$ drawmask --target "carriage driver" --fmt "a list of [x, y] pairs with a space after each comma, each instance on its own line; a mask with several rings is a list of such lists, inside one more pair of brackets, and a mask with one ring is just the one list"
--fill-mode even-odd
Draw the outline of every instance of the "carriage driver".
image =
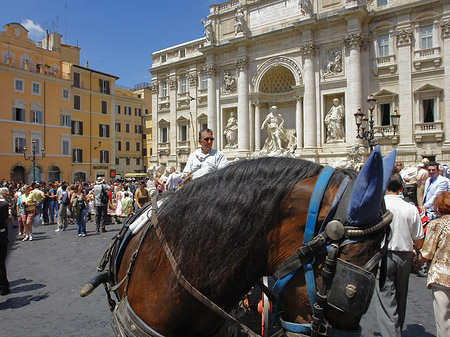
[[199, 131], [199, 143], [201, 147], [196, 149], [193, 153], [190, 154], [188, 161], [183, 171], [184, 178], [191, 176], [193, 180], [209, 173], [213, 172], [226, 166], [228, 163], [226, 156], [222, 152], [212, 148], [214, 139], [212, 130], [206, 128]]

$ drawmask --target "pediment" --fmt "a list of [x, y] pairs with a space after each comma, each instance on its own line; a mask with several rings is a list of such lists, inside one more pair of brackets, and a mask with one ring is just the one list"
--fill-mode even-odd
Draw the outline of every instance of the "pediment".
[[382, 89], [382, 90], [378, 92], [373, 95], [375, 97], [387, 97], [398, 96], [398, 94], [385, 89]]
[[426, 93], [433, 92], [441, 92], [443, 89], [436, 86], [432, 85], [428, 83], [426, 84], [415, 91], [414, 94]]

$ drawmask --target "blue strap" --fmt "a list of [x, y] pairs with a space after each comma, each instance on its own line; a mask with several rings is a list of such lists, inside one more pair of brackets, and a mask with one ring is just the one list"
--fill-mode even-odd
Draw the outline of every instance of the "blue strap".
[[[313, 239], [320, 206], [326, 187], [334, 171], [334, 167], [326, 166], [322, 171], [315, 185], [310, 202], [308, 212], [304, 237], [304, 244], [306, 244]], [[308, 262], [303, 267], [305, 275], [305, 281], [309, 300], [312, 312], [314, 312], [314, 304], [316, 301], [316, 287], [312, 262]]]
[[284, 321], [280, 315], [280, 323], [282, 327], [286, 330], [290, 332], [297, 333], [305, 334], [309, 334], [311, 330], [311, 324], [309, 323], [295, 323]]

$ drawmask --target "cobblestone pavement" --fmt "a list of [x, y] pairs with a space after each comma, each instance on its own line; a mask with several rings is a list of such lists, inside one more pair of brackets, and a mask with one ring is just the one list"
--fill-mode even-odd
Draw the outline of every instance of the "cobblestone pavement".
[[[55, 226], [51, 225], [34, 228], [34, 240], [30, 242], [22, 242], [17, 236], [17, 229], [10, 230], [10, 243], [7, 264], [8, 276], [11, 286], [11, 294], [0, 298], [1, 336], [15, 337], [28, 336], [76, 336], [103, 337], [114, 336], [109, 321], [111, 313], [108, 307], [104, 290], [101, 286], [93, 293], [84, 299], [79, 296], [79, 291], [96, 273], [96, 268], [102, 255], [109, 245], [113, 236], [120, 230], [120, 225], [109, 225], [106, 233], [95, 233], [95, 225], [89, 221], [87, 225], [88, 233], [87, 237], [77, 237], [75, 225], [70, 225], [66, 232], [54, 233]], [[431, 291], [425, 288], [426, 279], [411, 274], [408, 304], [404, 335], [406, 337], [430, 337], [436, 335], [431, 295]], [[372, 305], [361, 322], [364, 337], [379, 336], [374, 308]]]

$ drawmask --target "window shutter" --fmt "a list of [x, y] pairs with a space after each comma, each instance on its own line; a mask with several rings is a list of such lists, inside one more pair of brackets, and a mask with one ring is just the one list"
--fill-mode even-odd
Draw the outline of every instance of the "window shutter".
[[106, 93], [109, 94], [110, 94], [110, 92], [109, 81], [106, 81]]
[[99, 137], [103, 137], [103, 131], [102, 124], [99, 124]]
[[75, 162], [76, 156], [76, 149], [73, 149], [72, 152], [72, 162]]
[[41, 125], [42, 123], [42, 111], [38, 111], [38, 120]]
[[21, 115], [21, 121], [25, 121], [25, 109], [20, 109]]
[[79, 134], [82, 135], [83, 135], [83, 122], [79, 122]]
[[109, 139], [110, 133], [110, 126], [108, 125], [106, 125], [106, 137], [108, 137]]
[[60, 125], [63, 126], [64, 126], [64, 115], [61, 115], [60, 118]]
[[99, 84], [100, 92], [103, 92], [103, 82], [100, 78], [99, 80]]
[[71, 121], [71, 133], [72, 135], [75, 134], [75, 121]]

